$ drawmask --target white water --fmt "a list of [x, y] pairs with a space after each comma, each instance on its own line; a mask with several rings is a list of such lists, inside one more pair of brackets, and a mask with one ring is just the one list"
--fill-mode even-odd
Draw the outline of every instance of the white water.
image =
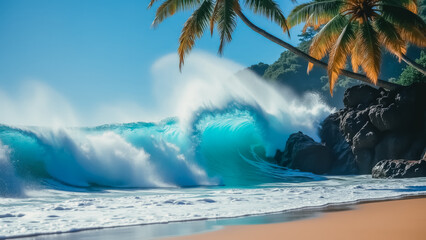
[[34, 234], [39, 233], [74, 231], [81, 229], [154, 223], [212, 218], [233, 217], [254, 214], [261, 214], [300, 208], [324, 206], [330, 204], [352, 203], [362, 200], [374, 200], [388, 198], [396, 198], [408, 195], [426, 194], [426, 178], [399, 180], [375, 180], [365, 176], [357, 177], [333, 177], [325, 181], [298, 183], [284, 183], [268, 184], [247, 188], [227, 188], [223, 187], [209, 188], [174, 189], [130, 190], [111, 190], [82, 192], [78, 189], [71, 188], [66, 191], [49, 189], [28, 191], [29, 198], [16, 199], [6, 198], [0, 198], [1, 211], [0, 218], [0, 237]]
[[[303, 98], [296, 97], [288, 90], [268, 83], [248, 73], [234, 74], [241, 66], [204, 54], [194, 54], [187, 62], [183, 74], [177, 73], [177, 57], [171, 54], [159, 60], [153, 67], [155, 79], [153, 91], [157, 99], [154, 103], [156, 111], [140, 119], [141, 114], [125, 114], [127, 107], [123, 106], [119, 115], [115, 110], [106, 114], [82, 117], [72, 108], [70, 103], [52, 91], [35, 88], [37, 94], [17, 100], [0, 95], [8, 104], [0, 105], [0, 110], [7, 111], [0, 118], [2, 122], [10, 125], [0, 125], [0, 238], [43, 233], [75, 231], [80, 229], [97, 228], [212, 218], [232, 217], [277, 212], [293, 209], [412, 195], [426, 194], [426, 178], [399, 180], [376, 180], [366, 176], [338, 177], [325, 177], [281, 168], [265, 161], [265, 156], [273, 156], [277, 148], [282, 150], [289, 134], [302, 131], [315, 138], [317, 124], [333, 110], [322, 103], [318, 95], [310, 93]], [[72, 125], [105, 123], [106, 119], [113, 121], [136, 121], [126, 124], [121, 123], [90, 128], [75, 128], [65, 127]], [[62, 111], [50, 112], [49, 104], [56, 99], [66, 107]], [[137, 122], [143, 120], [155, 121], [158, 117], [172, 117], [157, 123]], [[50, 127], [13, 127], [14, 125], [41, 125]]]

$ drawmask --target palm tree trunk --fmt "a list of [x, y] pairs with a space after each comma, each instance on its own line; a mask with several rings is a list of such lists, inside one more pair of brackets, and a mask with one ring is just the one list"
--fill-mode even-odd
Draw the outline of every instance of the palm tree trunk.
[[[262, 29], [253, 24], [240, 10], [236, 10], [237, 15], [241, 18], [244, 23], [253, 30], [273, 42], [287, 49], [298, 56], [308, 61], [325, 69], [328, 69], [328, 64], [324, 62], [314, 58], [306, 53], [276, 37]], [[372, 84], [370, 79], [364, 75], [345, 70], [341, 70], [341, 74], [348, 77], [359, 80], [368, 84]], [[382, 87], [386, 89], [391, 90], [397, 89], [400, 85], [389, 82], [379, 79], [377, 82], [377, 86]]]
[[426, 70], [423, 66], [408, 58], [406, 55], [402, 54], [401, 59], [409, 65], [411, 66], [415, 69], [420, 72], [424, 75], [426, 75]]

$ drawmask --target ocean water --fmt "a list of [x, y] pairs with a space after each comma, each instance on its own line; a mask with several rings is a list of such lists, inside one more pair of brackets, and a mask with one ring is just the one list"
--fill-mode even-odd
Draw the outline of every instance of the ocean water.
[[[321, 176], [283, 168], [267, 161], [278, 149], [283, 150], [286, 140], [291, 133], [302, 131], [318, 140], [316, 134], [319, 123], [334, 110], [323, 103], [317, 94], [309, 93], [302, 97], [294, 95], [291, 91], [259, 79], [252, 74], [242, 73], [235, 75], [235, 68], [203, 55], [195, 60], [189, 75], [172, 73], [173, 77], [185, 77], [168, 82], [162, 85], [159, 98], [169, 114], [162, 121], [121, 123], [87, 127], [71, 127], [51, 125], [46, 127], [11, 124], [0, 124], [0, 238], [23, 236], [48, 233], [73, 232], [77, 230], [204, 219], [215, 219], [273, 213], [297, 209], [407, 196], [426, 194], [426, 178], [395, 180], [373, 179], [369, 176]], [[159, 74], [168, 73], [177, 60], [165, 58], [153, 67]], [[173, 88], [172, 81], [178, 82]], [[161, 74], [161, 79], [169, 79]]]
[[[190, 130], [184, 130], [177, 119], [168, 119], [158, 123], [137, 123], [106, 125], [90, 128], [49, 128], [0, 126], [0, 237], [24, 236], [33, 234], [76, 231], [82, 229], [99, 228], [202, 219], [233, 217], [271, 213], [289, 210], [378, 199], [395, 198], [426, 193], [426, 179], [382, 180], [373, 179], [369, 176], [322, 176], [285, 169], [265, 160], [275, 143], [268, 143], [267, 120], [253, 108], [232, 106], [228, 110], [199, 113]], [[282, 145], [286, 136], [282, 133]]]

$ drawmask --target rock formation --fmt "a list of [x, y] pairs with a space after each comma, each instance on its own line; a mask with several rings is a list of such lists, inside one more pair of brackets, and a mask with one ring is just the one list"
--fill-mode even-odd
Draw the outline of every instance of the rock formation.
[[320, 125], [319, 132], [321, 143], [317, 143], [307, 136], [299, 132], [291, 136], [287, 142], [285, 151], [275, 157], [280, 165], [316, 173], [341, 174], [370, 174], [375, 169], [374, 177], [393, 177], [426, 176], [426, 171], [421, 170], [425, 163], [421, 161], [412, 161], [422, 159], [426, 151], [426, 84], [419, 83], [392, 91], [387, 91], [383, 89], [378, 89], [365, 85], [360, 85], [347, 89], [343, 100], [345, 107], [327, 117]]
[[401, 160], [383, 160], [376, 164], [372, 170], [372, 176], [375, 178], [405, 178], [422, 177], [426, 176], [426, 159], [420, 160], [405, 160], [399, 159]]
[[278, 159], [280, 165], [288, 167], [293, 169], [297, 169], [302, 171], [311, 172], [318, 174], [322, 174], [327, 173], [330, 167], [332, 160], [331, 154], [329, 150], [323, 145], [314, 141], [313, 139], [306, 135], [301, 132], [297, 132], [299, 133], [292, 134], [287, 141], [285, 151], [281, 155], [281, 159]]

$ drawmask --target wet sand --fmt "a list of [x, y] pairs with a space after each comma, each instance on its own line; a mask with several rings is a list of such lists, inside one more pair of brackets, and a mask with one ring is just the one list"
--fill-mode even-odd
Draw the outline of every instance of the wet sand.
[[354, 210], [323, 213], [320, 217], [290, 222], [254, 225], [229, 226], [217, 231], [179, 237], [167, 238], [169, 240], [188, 240], [245, 239], [243, 240], [256, 239], [266, 240], [273, 239], [340, 239], [358, 239], [408, 239], [412, 240], [419, 239], [426, 239], [426, 198], [409, 199], [375, 202], [357, 205]]

